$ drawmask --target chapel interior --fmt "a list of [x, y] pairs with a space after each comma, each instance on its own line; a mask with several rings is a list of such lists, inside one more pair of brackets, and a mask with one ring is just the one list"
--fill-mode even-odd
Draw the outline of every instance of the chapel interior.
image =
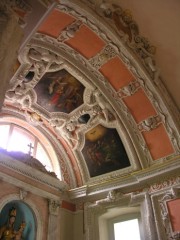
[[[0, 240], [16, 239], [39, 240], [180, 240], [180, 93], [180, 33], [179, 29], [180, 15], [180, 2], [175, 0], [17, 0], [0, 0]], [[134, 220], [139, 235], [135, 238], [135, 232], [129, 223]]]

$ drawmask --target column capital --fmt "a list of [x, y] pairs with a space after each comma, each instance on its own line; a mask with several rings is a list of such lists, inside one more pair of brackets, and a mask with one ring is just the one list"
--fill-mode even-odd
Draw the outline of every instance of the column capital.
[[54, 215], [58, 215], [60, 204], [61, 206], [61, 201], [60, 200], [48, 199], [49, 205], [49, 213]]

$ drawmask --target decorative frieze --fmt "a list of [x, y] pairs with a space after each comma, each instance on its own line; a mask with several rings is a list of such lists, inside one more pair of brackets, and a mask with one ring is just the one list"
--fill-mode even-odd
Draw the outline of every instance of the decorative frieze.
[[151, 193], [163, 190], [170, 187], [175, 186], [180, 184], [180, 177], [179, 176], [175, 177], [167, 178], [167, 180], [154, 183], [155, 184], [152, 184], [148, 190], [149, 193]]

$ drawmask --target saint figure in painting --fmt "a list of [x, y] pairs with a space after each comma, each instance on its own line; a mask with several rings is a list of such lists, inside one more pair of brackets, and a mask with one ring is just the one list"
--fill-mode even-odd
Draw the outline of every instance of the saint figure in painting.
[[16, 207], [15, 209], [14, 207], [10, 209], [7, 223], [3, 226], [0, 229], [0, 240], [22, 240], [22, 234], [25, 227], [25, 222], [22, 222], [17, 232], [14, 227], [14, 226], [16, 218]]

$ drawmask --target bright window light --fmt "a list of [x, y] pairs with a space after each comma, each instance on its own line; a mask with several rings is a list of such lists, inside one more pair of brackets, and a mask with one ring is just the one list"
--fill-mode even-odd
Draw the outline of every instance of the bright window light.
[[140, 240], [140, 235], [139, 228], [138, 219], [131, 219], [133, 220], [121, 221], [123, 222], [114, 223], [114, 232], [115, 240]]
[[31, 144], [33, 145], [34, 141], [34, 137], [33, 136], [29, 134], [25, 131], [23, 129], [14, 127], [13, 131], [8, 144], [7, 151], [20, 151], [24, 153], [28, 153], [30, 149], [28, 145]]
[[0, 125], [0, 146], [1, 148], [6, 149], [7, 147], [8, 138], [9, 134], [9, 130], [10, 126], [8, 125]]
[[53, 172], [52, 164], [48, 154], [47, 153], [42, 145], [37, 138], [28, 131], [26, 129], [19, 127], [16, 125], [11, 123], [10, 125], [2, 124], [0, 126], [0, 148], [2, 148], [10, 152], [12, 151], [17, 152], [22, 152], [26, 154], [29, 154], [39, 160], [45, 167], [48, 171], [52, 171]]
[[43, 165], [45, 166], [48, 171], [53, 171], [50, 160], [47, 154], [44, 149], [40, 143], [38, 143], [37, 148], [36, 154], [36, 158], [40, 160]]

